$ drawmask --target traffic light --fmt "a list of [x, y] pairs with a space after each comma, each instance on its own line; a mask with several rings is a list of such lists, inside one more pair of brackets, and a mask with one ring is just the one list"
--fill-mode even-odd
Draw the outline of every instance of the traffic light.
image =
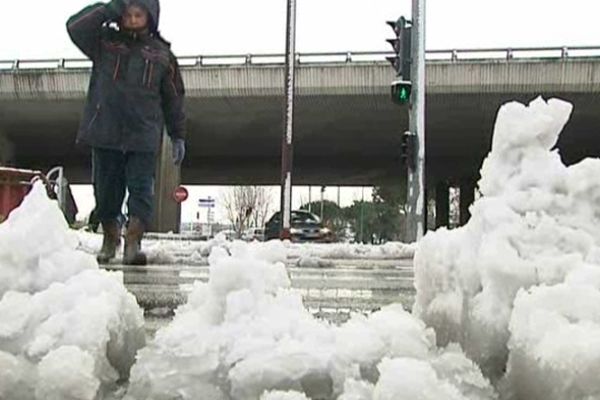
[[401, 158], [403, 162], [409, 170], [414, 171], [417, 165], [417, 150], [418, 152], [417, 143], [418, 141], [416, 135], [408, 131], [403, 134], [402, 138], [401, 149]]
[[391, 95], [394, 103], [402, 105], [409, 103], [412, 91], [411, 76], [411, 50], [412, 46], [411, 31], [411, 21], [406, 20], [403, 16], [396, 21], [388, 21], [387, 23], [394, 31], [396, 37], [393, 39], [387, 39], [387, 42], [391, 44], [394, 50], [394, 56], [385, 58], [394, 66], [398, 79], [391, 83]]
[[394, 103], [404, 105], [402, 104], [407, 104], [410, 100], [411, 95], [412, 91], [412, 86], [411, 82], [400, 79], [392, 82], [391, 87], [391, 93], [392, 99]]
[[385, 58], [391, 63], [395, 70], [398, 77], [402, 77], [406, 81], [410, 81], [411, 73], [411, 49], [412, 45], [411, 32], [411, 21], [407, 20], [403, 17], [401, 17], [396, 21], [387, 21], [387, 24], [394, 30], [395, 38], [386, 40], [391, 44], [394, 50], [394, 56]]

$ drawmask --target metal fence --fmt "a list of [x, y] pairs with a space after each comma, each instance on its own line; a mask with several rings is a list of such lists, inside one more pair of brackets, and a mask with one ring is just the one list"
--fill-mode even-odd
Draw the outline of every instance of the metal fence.
[[[600, 46], [576, 46], [572, 47], [539, 47], [505, 48], [459, 49], [437, 50], [428, 50], [425, 55], [428, 62], [502, 61], [547, 59], [561, 60], [587, 58], [600, 58]], [[178, 57], [181, 67], [224, 66], [246, 65], [250, 66], [273, 65], [283, 65], [285, 61], [283, 54], [232, 54], [228, 55], [203, 55]], [[361, 51], [355, 52], [297, 53], [296, 60], [297, 64], [344, 63], [367, 63], [386, 62], [385, 58], [394, 55], [390, 52], [380, 51]], [[7, 71], [41, 69], [91, 69], [92, 62], [86, 59], [64, 59], [35, 59], [0, 60], [0, 71]]]

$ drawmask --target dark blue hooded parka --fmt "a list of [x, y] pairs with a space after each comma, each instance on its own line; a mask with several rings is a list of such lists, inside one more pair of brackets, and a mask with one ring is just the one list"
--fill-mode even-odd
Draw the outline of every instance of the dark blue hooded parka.
[[[184, 87], [176, 59], [170, 50], [170, 44], [161, 38], [158, 32], [160, 9], [158, 0], [113, 0], [108, 3], [98, 3], [87, 7], [70, 18], [67, 23], [68, 34], [79, 49], [93, 61], [93, 69], [86, 103], [76, 142], [103, 149], [120, 150], [124, 152], [157, 152], [165, 123], [171, 139], [185, 139]], [[118, 23], [126, 7], [130, 3], [141, 5], [149, 11], [150, 25], [147, 33], [128, 32], [118, 28]]]

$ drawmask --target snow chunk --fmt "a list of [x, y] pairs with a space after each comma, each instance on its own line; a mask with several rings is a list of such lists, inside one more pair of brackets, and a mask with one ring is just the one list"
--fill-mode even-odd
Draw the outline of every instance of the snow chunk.
[[374, 385], [370, 382], [362, 381], [351, 378], [348, 378], [344, 384], [344, 391], [342, 395], [337, 400], [373, 400]]
[[38, 366], [39, 371], [36, 392], [36, 397], [40, 399], [55, 400], [95, 400], [100, 383], [99, 379], [94, 375], [94, 358], [88, 353], [74, 346], [65, 346], [57, 349], [46, 355], [41, 361]]
[[391, 360], [386, 358], [380, 365], [379, 369], [381, 376], [374, 390], [374, 399], [379, 400], [410, 400], [418, 398], [424, 400], [437, 400], [441, 399], [454, 400], [461, 400], [465, 399], [456, 388], [450, 384], [439, 379], [431, 365], [424, 361], [413, 359], [401, 358]]
[[511, 337], [508, 345], [510, 350], [507, 378], [504, 384], [521, 398], [550, 400], [594, 398], [600, 391], [600, 382], [597, 378], [600, 372], [600, 289], [590, 285], [577, 285], [561, 284], [550, 287], [534, 287], [528, 291], [522, 290], [517, 295], [510, 324]]
[[[560, 180], [561, 176], [560, 171], [565, 169], [562, 163], [554, 163], [555, 158], [550, 151], [557, 141], [560, 133], [566, 124], [571, 114], [573, 106], [569, 103], [558, 99], [551, 99], [547, 102], [540, 97], [533, 101], [527, 106], [517, 102], [508, 103], [501, 107], [495, 125], [491, 152], [483, 164], [479, 186], [482, 193], [486, 196], [495, 196], [517, 190], [529, 189], [537, 183], [542, 185]], [[539, 169], [540, 166], [550, 166], [549, 170]]]
[[[49, 382], [55, 378], [51, 370], [55, 362], [60, 362], [62, 356], [46, 358], [60, 348], [63, 356], [69, 355], [74, 362], [80, 360], [83, 364], [71, 364], [84, 375], [91, 358], [93, 376], [107, 389], [121, 379], [126, 379], [135, 360], [136, 351], [145, 344], [143, 313], [139, 308], [134, 297], [125, 291], [120, 274], [91, 270], [78, 274], [64, 283], [55, 283], [45, 290], [32, 295], [20, 292], [7, 292], [0, 303], [0, 350], [27, 359], [40, 369], [40, 379], [47, 377]], [[37, 389], [46, 393], [45, 397], [70, 396], [70, 382], [58, 379], [56, 387]], [[83, 387], [93, 387], [83, 375], [81, 379], [87, 382]], [[81, 385], [78, 380], [73, 387]], [[29, 379], [36, 380], [33, 374]], [[71, 347], [78, 348], [76, 353]]]
[[45, 189], [41, 182], [37, 182], [18, 208], [11, 212], [8, 219], [0, 225], [0, 299], [7, 290], [14, 290], [34, 292], [47, 288], [52, 282], [63, 281], [83, 270], [98, 268], [93, 256], [77, 250], [78, 242], [77, 235], [68, 229], [67, 223], [56, 202], [49, 199]]
[[450, 346], [438, 356], [430, 358], [429, 361], [403, 357], [391, 359], [385, 358], [378, 366], [381, 376], [374, 389], [373, 394], [373, 400], [393, 400], [412, 399], [435, 400], [439, 399], [482, 400], [494, 400], [498, 398], [496, 393], [477, 367], [472, 361], [468, 360], [457, 346]]
[[34, 395], [36, 376], [37, 371], [33, 365], [22, 357], [18, 357], [6, 352], [0, 351], [0, 399], [33, 399]]

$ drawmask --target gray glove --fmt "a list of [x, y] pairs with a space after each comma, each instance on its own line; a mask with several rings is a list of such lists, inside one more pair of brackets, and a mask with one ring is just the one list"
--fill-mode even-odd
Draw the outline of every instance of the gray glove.
[[182, 163], [184, 159], [186, 150], [185, 143], [184, 139], [177, 138], [172, 140], [172, 153], [173, 161], [176, 166], [180, 166]]

